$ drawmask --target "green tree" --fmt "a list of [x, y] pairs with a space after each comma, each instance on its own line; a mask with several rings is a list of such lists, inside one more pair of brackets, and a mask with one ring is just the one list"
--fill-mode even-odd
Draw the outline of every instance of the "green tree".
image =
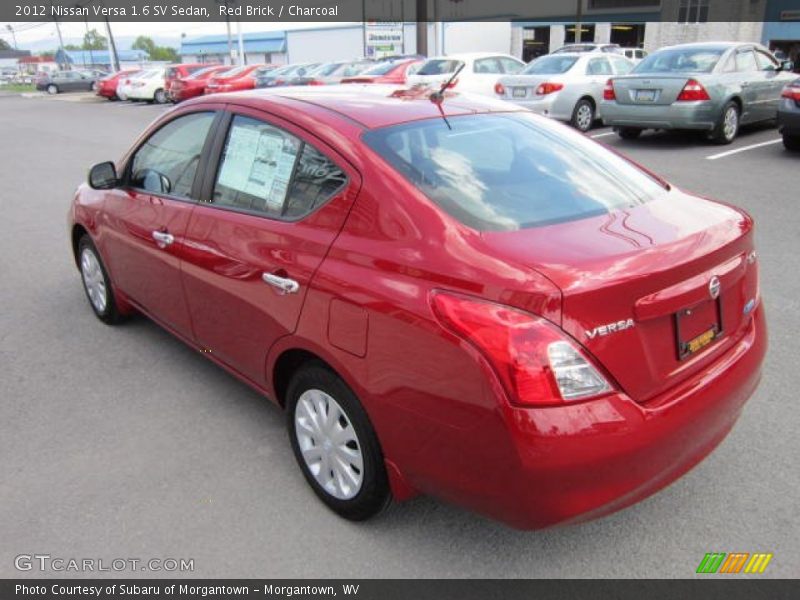
[[82, 50], [82, 47], [78, 45], [74, 44], [66, 44], [64, 47], [65, 50], [70, 51], [77, 51]]
[[84, 36], [83, 47], [84, 50], [104, 50], [107, 46], [107, 39], [104, 35], [99, 34], [97, 30], [93, 28], [86, 32]]
[[4, 39], [0, 39], [0, 50], [11, 50], [12, 48], [10, 44], [6, 41]]
[[151, 37], [145, 36], [138, 36], [130, 48], [137, 50], [142, 50], [148, 53], [152, 57], [153, 54], [156, 47], [154, 42]]

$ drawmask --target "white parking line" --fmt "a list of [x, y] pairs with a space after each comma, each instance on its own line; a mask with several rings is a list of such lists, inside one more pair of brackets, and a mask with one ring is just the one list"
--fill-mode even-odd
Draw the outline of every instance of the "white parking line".
[[599, 138], [608, 136], [615, 135], [615, 132], [611, 131], [589, 136], [592, 138]]
[[705, 157], [709, 160], [714, 160], [725, 157], [742, 152], [782, 142], [782, 138], [777, 139], [764, 142], [750, 145], [738, 148], [728, 151], [712, 155]]

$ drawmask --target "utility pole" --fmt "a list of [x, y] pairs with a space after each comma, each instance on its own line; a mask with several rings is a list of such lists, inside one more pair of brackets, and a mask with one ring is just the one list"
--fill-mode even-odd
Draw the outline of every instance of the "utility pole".
[[428, 56], [428, 26], [427, 22], [428, 6], [428, 0], [416, 0], [416, 53], [424, 56]]
[[121, 70], [117, 51], [109, 20], [106, 15], [105, 20], [106, 28], [108, 36], [109, 44], [109, 48], [111, 56], [112, 62], [112, 71], [117, 72]]
[[9, 24], [7, 24], [6, 27], [7, 29], [12, 35], [14, 49], [16, 50], [18, 49], [15, 35], [15, 31], [13, 27]]
[[582, 26], [581, 22], [583, 13], [582, 9], [583, 7], [583, 0], [577, 0], [576, 20], [575, 29], [575, 43], [580, 43], [582, 40]]
[[246, 63], [246, 57], [244, 51], [244, 47], [243, 36], [241, 27], [241, 23], [239, 19], [237, 19], [237, 32], [238, 42], [239, 62], [239, 66], [244, 66]]

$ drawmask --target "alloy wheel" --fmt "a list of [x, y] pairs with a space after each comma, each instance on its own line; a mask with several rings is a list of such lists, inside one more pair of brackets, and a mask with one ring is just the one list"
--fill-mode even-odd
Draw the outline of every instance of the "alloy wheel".
[[90, 248], [84, 248], [81, 254], [81, 274], [86, 291], [92, 305], [98, 314], [104, 313], [108, 304], [107, 289], [103, 272], [98, 259], [94, 253]]
[[348, 500], [354, 498], [359, 492], [362, 486], [364, 474], [364, 461], [362, 453], [362, 446], [347, 414], [332, 396], [318, 389], [309, 389], [300, 395], [295, 409], [294, 420], [295, 434], [306, 468], [324, 491], [338, 500]]
[[723, 126], [723, 133], [726, 140], [733, 140], [738, 130], [738, 111], [734, 106], [730, 106], [725, 112]]
[[575, 121], [578, 129], [584, 132], [590, 130], [593, 120], [593, 110], [589, 104], [583, 103], [578, 108], [576, 112], [576, 117]]

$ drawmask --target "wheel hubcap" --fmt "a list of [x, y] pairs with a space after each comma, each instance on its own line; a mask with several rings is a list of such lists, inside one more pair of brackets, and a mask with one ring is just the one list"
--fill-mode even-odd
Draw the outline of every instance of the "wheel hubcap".
[[724, 122], [724, 126], [723, 131], [726, 139], [731, 139], [735, 134], [737, 130], [738, 124], [738, 115], [736, 109], [732, 108], [729, 108], [725, 115]]
[[94, 253], [86, 247], [81, 254], [81, 271], [84, 285], [90, 300], [93, 306], [98, 313], [104, 313], [107, 303], [107, 291], [104, 277], [98, 260]]
[[579, 128], [584, 131], [589, 129], [591, 125], [592, 121], [592, 109], [585, 104], [578, 108], [577, 115], [577, 123]]
[[320, 390], [312, 389], [303, 393], [298, 400], [294, 418], [297, 441], [306, 466], [317, 482], [326, 492], [337, 499], [348, 500], [357, 495], [363, 482], [363, 458], [360, 443], [350, 420], [342, 408], [331, 396]]

